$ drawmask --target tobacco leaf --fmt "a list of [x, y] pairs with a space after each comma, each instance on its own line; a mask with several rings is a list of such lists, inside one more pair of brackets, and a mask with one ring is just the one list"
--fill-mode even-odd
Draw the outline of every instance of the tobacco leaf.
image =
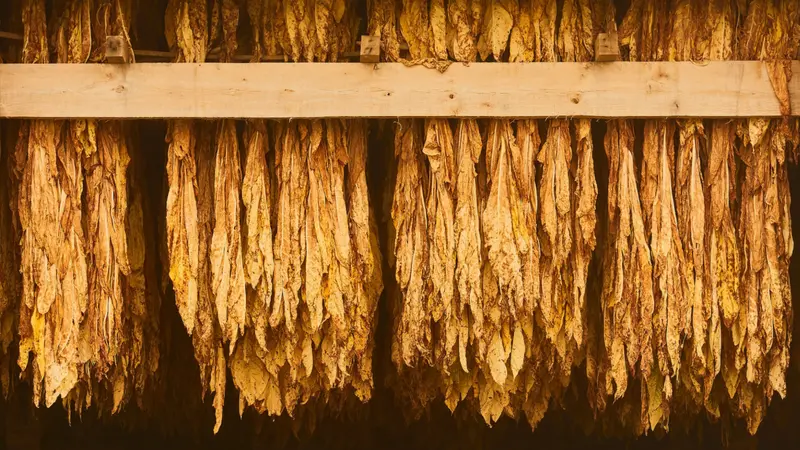
[[422, 147], [423, 147], [422, 124], [417, 121], [401, 121], [395, 134], [395, 158], [397, 162], [396, 176], [391, 213], [394, 229], [396, 234], [394, 243], [395, 265], [395, 276], [402, 295], [402, 301], [399, 322], [400, 328], [393, 338], [392, 358], [396, 365], [404, 364], [413, 367], [421, 360], [431, 364], [431, 324], [427, 312], [427, 300], [430, 289], [427, 279], [429, 271], [429, 253], [427, 237], [427, 213], [425, 201], [428, 182], [424, 169]]
[[514, 23], [514, 19], [517, 14], [518, 6], [517, 0], [484, 0], [483, 5], [484, 15], [482, 21], [482, 30], [477, 45], [477, 49], [482, 60], [487, 60], [489, 56], [493, 56], [496, 61], [500, 61], [508, 46], [509, 39]]
[[241, 227], [240, 223], [242, 174], [235, 124], [232, 120], [224, 120], [217, 123], [214, 174], [214, 226], [211, 239], [210, 258], [212, 279], [211, 284], [217, 316], [225, 341], [229, 343], [231, 352], [245, 325], [246, 307], [245, 284]]

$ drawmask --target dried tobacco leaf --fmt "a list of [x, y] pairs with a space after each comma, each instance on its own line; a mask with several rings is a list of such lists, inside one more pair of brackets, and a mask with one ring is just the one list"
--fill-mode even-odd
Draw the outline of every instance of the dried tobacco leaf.
[[217, 124], [214, 172], [214, 227], [211, 238], [210, 257], [212, 279], [211, 284], [218, 321], [225, 341], [229, 343], [231, 351], [245, 326], [246, 304], [241, 225], [240, 227], [242, 177], [235, 123], [231, 120], [223, 120]]
[[509, 39], [514, 23], [514, 19], [517, 14], [518, 6], [518, 0], [484, 0], [483, 5], [484, 16], [482, 22], [483, 27], [477, 45], [477, 49], [482, 60], [486, 60], [492, 55], [496, 61], [500, 61], [507, 48]]
[[[96, 374], [100, 375], [111, 369], [115, 362], [126, 355], [127, 330], [123, 326], [123, 322], [128, 320], [124, 311], [126, 302], [132, 300], [123, 297], [124, 278], [131, 274], [131, 265], [128, 254], [128, 234], [126, 229], [128, 206], [127, 174], [130, 158], [123, 125], [117, 121], [98, 124], [96, 147], [84, 150], [83, 166], [86, 182], [86, 201], [84, 209], [86, 228], [86, 245], [88, 269], [88, 325], [91, 330], [91, 345], [97, 355]], [[81, 122], [72, 123], [71, 140], [80, 139]], [[80, 143], [75, 141], [74, 146], [79, 148]], [[89, 121], [90, 128], [95, 125]]]
[[252, 289], [247, 297], [247, 328], [254, 333], [259, 346], [262, 350], [266, 348], [268, 312], [272, 301], [274, 262], [272, 243], [273, 239], [271, 222], [272, 210], [271, 178], [268, 166], [269, 142], [266, 123], [262, 121], [247, 122], [245, 133], [246, 152], [244, 177], [242, 185], [242, 197], [244, 209], [244, 268], [247, 285]]
[[[743, 181], [739, 181], [741, 191], [738, 232], [742, 253], [739, 293], [739, 321], [732, 326], [733, 342], [736, 352], [724, 348], [722, 369], [735, 414], [746, 418], [749, 431], [755, 434], [774, 392], [785, 396], [785, 380], [791, 336], [789, 324], [792, 316], [788, 270], [788, 260], [793, 250], [790, 216], [787, 209], [789, 202], [786, 167], [786, 141], [792, 138], [785, 121], [771, 121], [761, 118], [751, 118], [739, 125], [738, 133], [741, 143], [737, 153], [744, 165]], [[739, 57], [743, 59], [771, 59], [793, 57], [797, 50], [790, 35], [792, 21], [797, 19], [797, 10], [782, 2], [778, 4], [761, 0], [748, 2], [739, 40]], [[777, 64], [767, 66], [770, 78], [778, 93], [785, 89], [786, 72]]]
[[567, 344], [572, 337], [572, 318], [581, 313], [574, 309], [571, 296], [572, 292], [566, 275], [568, 262], [573, 243], [571, 226], [574, 221], [574, 212], [571, 208], [572, 181], [569, 167], [572, 160], [572, 140], [568, 121], [556, 120], [549, 123], [547, 139], [538, 155], [537, 160], [542, 166], [542, 175], [539, 187], [540, 203], [540, 239], [542, 248], [541, 269], [541, 296], [539, 306], [548, 339], [556, 348], [560, 357], [567, 359]]
[[[604, 276], [602, 301], [604, 345], [609, 361], [605, 384], [606, 394], [620, 400], [627, 388], [629, 372], [642, 374], [642, 379], [649, 379], [655, 363], [651, 349], [653, 344], [653, 331], [651, 327], [654, 311], [651, 255], [645, 232], [633, 154], [633, 129], [628, 121], [610, 121], [605, 140], [605, 146], [609, 167], [608, 196], [608, 228], [609, 240], [604, 257], [604, 266], [613, 269], [605, 271]], [[648, 405], [649, 382], [648, 389], [642, 389], [643, 405]], [[651, 409], [649, 423], [658, 423], [660, 419]]]
[[755, 433], [765, 412], [766, 405], [773, 391], [785, 397], [785, 373], [788, 361], [788, 349], [790, 341], [791, 306], [788, 270], [788, 261], [793, 249], [790, 218], [788, 214], [788, 190], [785, 160], [785, 140], [780, 131], [772, 129], [770, 121], [762, 119], [750, 119], [748, 129], [742, 133], [743, 145], [738, 152], [745, 165], [739, 221], [739, 238], [743, 246], [745, 261], [740, 289], [744, 302], [741, 314], [746, 317], [743, 344], [746, 361], [739, 377], [738, 412], [746, 417], [750, 433]]
[[530, 230], [525, 227], [525, 219], [517, 180], [514, 176], [513, 160], [523, 160], [513, 156], [520, 151], [508, 120], [493, 120], [489, 125], [486, 148], [487, 186], [487, 198], [485, 207], [482, 212], [482, 222], [488, 267], [484, 267], [484, 314], [488, 319], [484, 327], [488, 352], [487, 360], [493, 381], [500, 386], [504, 386], [508, 374], [507, 365], [511, 350], [510, 333], [519, 326], [517, 311], [523, 312], [525, 301], [524, 283], [522, 276], [522, 262], [531, 248]]
[[456, 258], [455, 249], [454, 206], [455, 159], [452, 134], [449, 124], [446, 120], [430, 119], [425, 121], [426, 139], [422, 151], [425, 155], [430, 171], [429, 177], [430, 183], [427, 193], [426, 206], [427, 216], [427, 230], [430, 241], [429, 250], [429, 281], [431, 291], [427, 301], [431, 318], [442, 327], [443, 347], [438, 357], [442, 359], [441, 363], [445, 368], [453, 363], [455, 345], [458, 332], [457, 327], [450, 327], [455, 286], [454, 277]]
[[717, 120], [712, 123], [709, 155], [704, 176], [708, 193], [708, 215], [706, 237], [708, 252], [709, 281], [707, 286], [706, 301], [710, 301], [712, 321], [709, 325], [709, 335], [707, 363], [711, 370], [703, 385], [708, 393], [714, 378], [722, 369], [722, 378], [728, 388], [728, 394], [731, 398], [735, 393], [739, 369], [742, 365], [738, 365], [730, 358], [736, 354], [743, 354], [742, 339], [735, 336], [742, 336], [743, 323], [738, 299], [740, 266], [740, 244], [734, 223], [733, 214], [736, 208], [737, 174], [737, 166], [734, 154], [735, 128], [731, 122]]
[[350, 274], [353, 287], [353, 306], [348, 309], [348, 316], [354, 323], [348, 328], [354, 342], [349, 358], [356, 371], [351, 382], [356, 391], [356, 395], [364, 402], [371, 397], [372, 383], [372, 356], [375, 345], [376, 312], [380, 296], [383, 290], [383, 277], [377, 227], [370, 203], [366, 175], [367, 153], [367, 122], [360, 120], [354, 120], [349, 123], [347, 176], [346, 193], [352, 251]]
[[[649, 389], [649, 395], [657, 397], [657, 402], [652, 397], [647, 405], [649, 418], [648, 427], [653, 429], [660, 424], [666, 425], [669, 418], [665, 406], [671, 399], [672, 384], [671, 377], [676, 376], [680, 366], [681, 346], [689, 330], [690, 296], [690, 285], [686, 277], [686, 267], [683, 244], [680, 233], [675, 199], [673, 193], [673, 173], [675, 126], [672, 122], [663, 120], [655, 121], [645, 121], [643, 152], [641, 167], [641, 202], [646, 233], [652, 253], [654, 309], [652, 348], [641, 349], [652, 354], [655, 365], [652, 369], [656, 374], [646, 381]], [[656, 410], [649, 409], [655, 403]]]
[[427, 237], [426, 187], [429, 183], [424, 170], [422, 149], [423, 145], [421, 123], [417, 121], [401, 121], [397, 129], [395, 139], [395, 158], [397, 162], [396, 176], [392, 207], [392, 219], [395, 232], [394, 252], [396, 256], [395, 269], [395, 276], [402, 295], [402, 305], [399, 318], [400, 328], [394, 336], [392, 351], [392, 359], [399, 368], [403, 365], [415, 367], [419, 361], [431, 365], [432, 349], [431, 321], [428, 316], [427, 299], [430, 288], [427, 281], [429, 270], [429, 252]]
[[[82, 223], [82, 206], [83, 176], [80, 157], [96, 147], [93, 122], [75, 121], [67, 129], [62, 122], [35, 121], [20, 130], [28, 135], [20, 140], [27, 144], [27, 156], [17, 158], [17, 164], [23, 166], [17, 198], [22, 236], [23, 303], [20, 308], [20, 346], [19, 363], [24, 372], [29, 362], [29, 353], [33, 353], [32, 376], [35, 404], [52, 405], [59, 397], [80, 411], [92, 401], [85, 395], [86, 389], [76, 389], [79, 382], [90, 386], [91, 380], [83, 367], [94, 356], [90, 350], [88, 321], [82, 321], [87, 311], [87, 273], [84, 231]], [[59, 25], [62, 37], [71, 23], [69, 45], [57, 48], [59, 61], [82, 62], [88, 57], [91, 40], [86, 1], [75, 0], [66, 6]], [[44, 3], [30, 1], [24, 3], [23, 20], [26, 29], [23, 56], [26, 62], [47, 62], [44, 10]], [[18, 155], [26, 150], [18, 147]], [[41, 50], [44, 54], [34, 54]]]
[[[446, 30], [447, 48], [450, 54], [455, 60], [468, 62], [476, 60], [477, 52], [475, 34], [473, 30], [475, 27], [472, 13], [471, 0], [450, 0], [447, 4], [447, 15]], [[476, 0], [472, 0], [472, 3], [476, 3]]]
[[397, 9], [395, 4], [395, 0], [368, 0], [368, 19], [367, 21], [369, 34], [380, 38], [382, 54], [384, 54], [387, 61], [400, 61], [400, 46], [397, 28]]
[[[455, 255], [456, 261], [455, 276], [457, 293], [455, 297], [455, 307], [451, 314], [452, 324], [446, 325], [451, 329], [457, 330], [458, 363], [464, 374], [475, 373], [476, 366], [485, 362], [486, 346], [483, 337], [484, 317], [483, 313], [481, 280], [483, 239], [480, 230], [481, 226], [476, 175], [476, 169], [482, 150], [482, 141], [477, 122], [473, 120], [460, 120], [454, 138], [456, 175], [455, 186], [455, 236], [456, 244]], [[464, 399], [464, 388], [459, 385], [456, 375], [459, 371], [451, 369], [453, 385], [444, 387], [448, 406], [452, 411], [460, 400]], [[470, 362], [470, 355], [474, 355], [475, 363]]]
[[400, 14], [398, 18], [399, 27], [403, 37], [408, 45], [411, 60], [421, 60], [433, 57], [434, 53], [433, 47], [430, 42], [432, 29], [428, 11], [428, 4], [427, 0], [401, 0], [401, 5]]

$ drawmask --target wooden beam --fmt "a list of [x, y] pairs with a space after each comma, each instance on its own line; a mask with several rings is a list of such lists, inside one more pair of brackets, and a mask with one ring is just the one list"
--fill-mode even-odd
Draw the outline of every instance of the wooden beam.
[[[399, 63], [364, 64], [332, 63], [241, 64], [90, 64], [40, 65], [0, 64], [0, 117], [41, 118], [203, 118], [442, 117], [656, 117], [777, 117], [781, 113], [763, 62], [713, 62], [702, 64], [687, 62], [637, 63], [615, 62], [609, 63], [493, 63], [453, 64], [444, 74], [421, 66], [407, 67]], [[789, 86], [794, 115], [800, 112], [800, 77], [794, 77]], [[793, 62], [794, 73], [800, 73], [800, 61]]]

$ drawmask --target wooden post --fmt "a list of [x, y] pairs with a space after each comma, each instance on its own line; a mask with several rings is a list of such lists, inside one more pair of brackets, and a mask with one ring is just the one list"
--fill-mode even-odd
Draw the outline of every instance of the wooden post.
[[602, 33], [598, 34], [595, 44], [595, 62], [609, 62], [618, 61], [621, 59], [618, 41], [618, 36], [616, 32], [611, 33]]
[[380, 37], [361, 35], [360, 54], [360, 62], [374, 64], [380, 62]]
[[105, 56], [106, 62], [116, 64], [128, 64], [130, 61], [130, 52], [127, 43], [122, 36], [107, 36], [106, 41]]

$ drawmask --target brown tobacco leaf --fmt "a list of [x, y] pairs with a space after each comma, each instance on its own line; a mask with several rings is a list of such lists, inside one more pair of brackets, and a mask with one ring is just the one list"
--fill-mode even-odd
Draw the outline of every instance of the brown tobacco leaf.
[[287, 55], [291, 53], [291, 47], [289, 40], [285, 18], [283, 11], [283, 4], [284, 0], [269, 0], [261, 3], [264, 5], [262, 12], [262, 23], [261, 27], [264, 45], [266, 54], [270, 55], [283, 53]]
[[[267, 396], [267, 380], [270, 376], [264, 362], [268, 346], [268, 314], [272, 299], [274, 262], [272, 246], [272, 204], [270, 171], [268, 166], [269, 144], [267, 125], [264, 121], [251, 121], [246, 124], [244, 141], [246, 148], [244, 179], [242, 185], [242, 196], [244, 208], [244, 260], [245, 278], [248, 286], [246, 311], [247, 315], [246, 330], [243, 338], [238, 341], [230, 360], [230, 367], [234, 383], [239, 390], [240, 398], [240, 414], [246, 405], [254, 405], [259, 411], [264, 409], [263, 401]], [[270, 405], [270, 413], [274, 410], [281, 411], [280, 402], [277, 407]]]
[[446, 37], [447, 41], [447, 47], [451, 56], [456, 60], [468, 62], [476, 59], [477, 53], [475, 33], [473, 32], [474, 26], [474, 21], [471, 6], [471, 1], [474, 3], [476, 0], [450, 0], [447, 4], [447, 33]]
[[246, 9], [252, 31], [252, 57], [250, 62], [259, 62], [265, 54], [265, 48], [268, 44], [268, 37], [262, 33], [267, 30], [266, 25], [268, 10], [267, 2], [260, 0], [246, 0]]
[[352, 374], [352, 383], [356, 391], [356, 395], [364, 402], [371, 396], [372, 385], [372, 356], [375, 345], [374, 336], [378, 301], [383, 290], [383, 278], [377, 228], [369, 199], [366, 175], [367, 153], [367, 123], [362, 120], [354, 120], [349, 123], [347, 179], [346, 187], [349, 224], [352, 248], [350, 275], [352, 281], [354, 297], [353, 307], [348, 308], [348, 316], [354, 321], [349, 328], [354, 341], [352, 354], [347, 356], [355, 367], [356, 372]]
[[195, 356], [199, 366], [203, 396], [209, 392], [215, 395], [213, 402], [216, 417], [215, 432], [220, 428], [225, 391], [226, 373], [221, 327], [217, 318], [214, 292], [212, 288], [212, 276], [211, 247], [215, 216], [214, 184], [215, 180], [214, 124], [206, 122], [195, 122], [196, 150], [196, 228], [198, 260], [197, 271], [197, 287], [195, 328], [192, 334], [192, 340]]
[[689, 363], [692, 367], [694, 381], [691, 389], [698, 398], [701, 391], [700, 384], [707, 366], [704, 349], [707, 344], [709, 322], [711, 318], [711, 306], [706, 302], [705, 289], [707, 273], [707, 255], [704, 247], [706, 208], [701, 170], [701, 145], [705, 142], [702, 122], [680, 121], [680, 143], [677, 156], [675, 190], [677, 200], [678, 226], [683, 243], [686, 279], [688, 281], [687, 308], [679, 311], [681, 319], [686, 321], [682, 328], [691, 337], [692, 357]]
[[215, 393], [214, 404], [216, 415], [215, 431], [221, 424], [222, 410], [226, 372], [220, 326], [217, 320], [215, 297], [212, 287], [211, 256], [211, 244], [214, 225], [214, 185], [215, 163], [213, 143], [213, 125], [201, 122], [174, 121], [168, 134], [172, 140], [168, 149], [167, 171], [169, 186], [167, 202], [167, 238], [169, 257], [170, 275], [175, 293], [175, 300], [184, 325], [191, 334], [195, 357], [199, 365], [202, 390], [204, 395], [208, 392]]
[[[83, 176], [80, 160], [84, 148], [68, 137], [63, 122], [34, 121], [20, 130], [28, 136], [20, 136], [27, 148], [18, 148], [17, 163], [22, 173], [17, 199], [22, 236], [22, 303], [20, 310], [20, 342], [19, 365], [24, 372], [29, 362], [29, 354], [33, 352], [31, 376], [35, 403], [51, 405], [60, 397], [65, 401], [85, 375], [82, 367], [91, 357], [88, 340], [84, 340], [79, 348], [82, 333], [81, 320], [87, 309], [86, 258], [81, 213], [81, 199], [83, 188]], [[24, 62], [46, 62], [45, 12], [43, 2], [26, 1], [23, 8], [23, 23], [25, 27], [23, 58]], [[77, 409], [82, 409], [88, 400], [83, 396], [76, 395], [71, 399]], [[93, 135], [81, 135], [93, 144]], [[68, 47], [60, 50], [69, 52], [76, 49]], [[89, 30], [81, 30], [81, 35], [87, 35]]]
[[268, 313], [272, 302], [274, 262], [272, 243], [273, 238], [271, 221], [272, 211], [272, 193], [270, 172], [268, 166], [269, 142], [266, 123], [262, 121], [248, 122], [244, 140], [246, 148], [245, 171], [242, 186], [242, 197], [244, 209], [244, 259], [245, 279], [252, 292], [247, 298], [247, 322], [248, 332], [254, 332], [259, 346], [262, 350], [266, 349]]
[[675, 125], [669, 121], [645, 121], [643, 153], [641, 168], [641, 200], [646, 233], [652, 253], [653, 265], [654, 314], [653, 321], [653, 344], [651, 348], [643, 348], [642, 352], [650, 353], [656, 365], [651, 370], [659, 372], [646, 382], [654, 387], [648, 394], [659, 397], [657, 403], [650, 399], [650, 404], [657, 404], [656, 411], [649, 411], [648, 428], [653, 429], [663, 420], [665, 426], [669, 416], [660, 408], [670, 400], [671, 378], [676, 376], [680, 366], [681, 345], [686, 337], [689, 325], [688, 318], [691, 306], [689, 295], [691, 291], [687, 283], [683, 248], [676, 209], [676, 202], [673, 196], [673, 173]]
[[429, 242], [429, 280], [431, 291], [427, 301], [433, 321], [439, 323], [443, 330], [443, 352], [439, 355], [445, 368], [452, 363], [453, 351], [456, 341], [458, 328], [448, 326], [453, 313], [452, 308], [455, 287], [454, 278], [456, 260], [455, 247], [454, 211], [455, 159], [452, 134], [449, 124], [446, 120], [428, 119], [425, 124], [426, 130], [426, 139], [422, 151], [427, 158], [430, 184], [427, 194], [426, 205]]
[[216, 137], [216, 156], [214, 174], [214, 227], [211, 240], [210, 257], [212, 280], [211, 288], [213, 292], [218, 321], [225, 341], [229, 343], [232, 352], [235, 342], [242, 333], [245, 326], [246, 304], [241, 225], [240, 226], [242, 176], [235, 123], [231, 120], [223, 120], [218, 123]]
[[387, 61], [400, 61], [400, 46], [398, 38], [397, 23], [397, 9], [395, 6], [395, 0], [368, 0], [368, 13], [369, 17], [367, 21], [369, 34], [380, 38], [382, 54]]
[[574, 220], [571, 202], [572, 182], [569, 169], [572, 158], [572, 140], [568, 121], [556, 120], [549, 123], [547, 139], [538, 155], [537, 160], [542, 166], [542, 175], [539, 187], [540, 203], [540, 239], [542, 248], [541, 271], [541, 297], [539, 307], [546, 330], [546, 334], [551, 343], [556, 346], [560, 358], [567, 357], [567, 340], [572, 337], [572, 326], [570, 319], [576, 317], [569, 281], [564, 275], [569, 272], [567, 267], [573, 240], [571, 226]]
[[22, 6], [23, 42], [21, 62], [29, 64], [40, 63], [49, 63], [49, 57], [46, 26], [47, 22], [45, 6], [44, 0], [22, 0]]
[[474, 365], [468, 363], [468, 346], [472, 348], [472, 353], [478, 362], [482, 362], [486, 354], [486, 348], [483, 338], [483, 312], [481, 279], [482, 257], [482, 237], [480, 231], [480, 214], [476, 181], [476, 169], [482, 150], [482, 141], [477, 122], [473, 120], [463, 120], [459, 122], [455, 136], [455, 161], [456, 167], [455, 196], [456, 200], [455, 213], [456, 265], [455, 274], [457, 290], [457, 301], [453, 316], [458, 328], [458, 355], [460, 366], [463, 372], [468, 373], [474, 369]]
[[534, 25], [532, 22], [532, 18], [534, 10], [534, 2], [524, 1], [519, 4], [518, 12], [515, 16], [514, 25], [511, 31], [509, 42], [509, 62], [530, 62], [534, 61], [534, 41], [536, 37], [534, 34]]
[[434, 48], [431, 44], [432, 30], [428, 12], [428, 4], [427, 0], [401, 0], [402, 6], [398, 20], [401, 33], [408, 45], [410, 58], [413, 60], [421, 60], [434, 57]]
[[[525, 304], [525, 293], [522, 272], [522, 263], [532, 248], [531, 230], [527, 229], [518, 182], [514, 175], [514, 160], [523, 160], [515, 157], [520, 151], [508, 120], [492, 120], [489, 125], [486, 148], [487, 194], [486, 204], [482, 212], [482, 222], [488, 267], [484, 267], [484, 315], [489, 319], [485, 324], [484, 342], [487, 346], [487, 361], [493, 382], [501, 387], [506, 384], [508, 373], [507, 363], [511, 352], [511, 333], [518, 327]], [[490, 415], [496, 420], [495, 414]]]
[[[534, 312], [541, 300], [541, 282], [540, 277], [542, 269], [540, 262], [542, 252], [538, 230], [537, 217], [541, 208], [539, 194], [536, 184], [536, 169], [535, 164], [540, 153], [541, 141], [537, 122], [532, 120], [522, 120], [517, 122], [517, 130], [516, 137], [520, 152], [512, 154], [513, 173], [518, 187], [520, 199], [520, 207], [523, 212], [524, 221], [522, 225], [526, 231], [522, 235], [530, 235], [529, 250], [524, 256], [522, 261], [523, 285], [525, 299], [522, 311], [522, 316], [526, 322], [533, 320]], [[515, 362], [512, 366], [512, 375], [516, 376], [520, 366]], [[529, 341], [534, 337], [527, 335]]]
[[[90, 341], [98, 361], [94, 368], [98, 376], [109, 370], [116, 360], [127, 353], [123, 346], [126, 338], [122, 323], [128, 319], [124, 317], [123, 278], [131, 274], [131, 267], [128, 255], [128, 237], [126, 226], [128, 211], [127, 173], [130, 160], [123, 123], [115, 122], [98, 123], [97, 142], [84, 153], [83, 166], [86, 182], [86, 201], [84, 210], [86, 227], [86, 248], [88, 259], [88, 318], [92, 336]], [[70, 135], [76, 147], [80, 147], [81, 128], [88, 123], [73, 122]], [[88, 122], [90, 135], [94, 133], [94, 123]]]
[[710, 372], [705, 380], [704, 387], [708, 393], [715, 377], [722, 370], [723, 380], [728, 387], [728, 393], [732, 398], [736, 388], [735, 383], [727, 383], [732, 377], [737, 378], [739, 369], [735, 363], [731, 365], [724, 363], [732, 360], [722, 356], [723, 348], [731, 355], [742, 352], [735, 349], [741, 348], [741, 327], [740, 307], [738, 297], [740, 278], [740, 244], [733, 220], [736, 197], [737, 170], [734, 152], [735, 129], [733, 124], [722, 120], [712, 122], [710, 150], [704, 178], [707, 186], [708, 198], [706, 229], [706, 240], [709, 278], [706, 288], [706, 301], [710, 303], [711, 321], [709, 325], [709, 337], [707, 362]]
[[276, 134], [276, 139], [280, 139], [280, 143], [276, 144], [275, 169], [277, 180], [277, 205], [276, 230], [274, 246], [275, 272], [273, 284], [275, 295], [273, 301], [269, 323], [273, 328], [283, 323], [290, 335], [294, 334], [297, 317], [297, 309], [300, 302], [299, 293], [303, 285], [303, 275], [306, 243], [305, 234], [306, 212], [307, 208], [304, 199], [308, 196], [309, 182], [306, 168], [307, 150], [300, 145], [300, 141], [306, 139], [309, 132], [308, 126], [304, 123], [289, 122], [281, 125]]
[[314, 23], [314, 0], [301, 0], [297, 1], [283, 1], [285, 15], [286, 27], [291, 48], [291, 56], [294, 61], [299, 61], [302, 59], [309, 61], [314, 61], [314, 57], [318, 44], [317, 40], [316, 27]]
[[34, 351], [34, 402], [39, 405], [42, 396], [46, 405], [51, 405], [60, 396], [65, 398], [78, 382], [78, 367], [89, 360], [88, 341], [84, 342], [86, 351], [79, 351], [78, 342], [81, 324], [81, 315], [87, 312], [87, 287], [83, 229], [81, 225], [81, 197], [83, 177], [77, 149], [55, 133], [62, 128], [51, 122], [40, 121], [31, 124], [27, 162], [20, 198], [20, 216], [23, 232], [23, 298], [27, 307], [21, 309], [21, 319], [32, 324], [32, 337], [21, 334], [20, 365], [23, 370], [27, 364], [28, 351]]
[[[371, 396], [372, 382], [371, 365], [375, 312], [382, 287], [381, 273], [378, 263], [377, 237], [366, 192], [366, 124], [337, 120], [280, 122], [274, 128], [276, 194], [275, 270], [274, 287], [276, 296], [272, 306], [269, 330], [260, 330], [258, 323], [249, 322], [249, 328], [234, 350], [230, 362], [234, 382], [240, 391], [240, 412], [250, 405], [257, 411], [277, 415], [285, 411], [290, 415], [303, 413], [297, 407], [332, 390], [352, 386], [360, 399], [365, 400]], [[267, 152], [257, 141], [259, 128], [254, 127], [248, 134], [248, 161], [245, 184], [259, 178], [260, 189], [267, 189], [273, 172], [265, 165]], [[251, 186], [245, 186], [247, 213], [252, 207]], [[267, 336], [263, 347], [256, 338], [263, 333]], [[289, 298], [294, 292], [304, 295]], [[264, 220], [272, 220], [265, 212]], [[251, 167], [262, 175], [253, 174]]]
[[170, 266], [169, 271], [175, 292], [175, 300], [187, 331], [191, 334], [194, 330], [198, 299], [199, 253], [197, 186], [195, 160], [196, 145], [193, 134], [192, 122], [184, 120], [172, 122], [168, 131], [167, 175], [169, 187], [166, 206], [169, 261]]
[[424, 145], [420, 121], [401, 121], [397, 128], [395, 138], [395, 158], [397, 162], [396, 177], [391, 214], [395, 233], [394, 252], [396, 256], [395, 276], [402, 295], [402, 303], [399, 320], [400, 328], [394, 336], [392, 359], [398, 367], [406, 365], [414, 368], [420, 359], [431, 365], [432, 349], [431, 321], [428, 315], [427, 300], [430, 289], [427, 278], [429, 271], [429, 253], [427, 237], [427, 213], [425, 204], [427, 180], [424, 170], [422, 149]]
[[[609, 162], [608, 201], [608, 230], [610, 242], [607, 247], [603, 265], [611, 269], [604, 272], [602, 302], [604, 343], [609, 362], [605, 385], [606, 394], [618, 399], [622, 397], [627, 388], [629, 371], [642, 374], [643, 379], [649, 379], [652, 371], [654, 362], [651, 348], [653, 340], [652, 324], [654, 309], [651, 256], [645, 233], [639, 194], [635, 176], [633, 149], [633, 129], [628, 121], [610, 121], [605, 140], [605, 149]], [[643, 404], [647, 404], [645, 399], [648, 391], [643, 389]], [[650, 423], [654, 422], [651, 411]]]
[[[739, 155], [745, 163], [744, 180], [742, 187], [742, 206], [739, 218], [739, 234], [746, 260], [740, 291], [745, 301], [743, 315], [747, 316], [743, 343], [746, 360], [739, 383], [738, 409], [746, 416], [750, 433], [756, 432], [764, 413], [765, 403], [769, 402], [773, 391], [785, 397], [785, 378], [791, 334], [788, 333], [791, 313], [790, 289], [788, 283], [788, 260], [792, 252], [791, 227], [787, 208], [788, 188], [786, 184], [785, 147], [781, 132], [773, 128], [775, 124], [763, 119], [750, 119], [748, 130], [741, 135], [744, 143]], [[745, 397], [746, 390], [755, 390], [756, 396]]]
[[669, 39], [671, 14], [669, 2], [652, 2], [648, 0], [634, 0], [624, 18], [619, 30], [619, 39], [621, 50], [626, 48], [629, 61], [664, 61], [670, 45]]
[[534, 2], [532, 13], [532, 21], [534, 41], [533, 47], [534, 55], [534, 61], [539, 62], [556, 62], [556, 32], [557, 0], [545, 0]]
[[208, 31], [208, 20], [206, 0], [169, 0], [165, 15], [165, 37], [170, 48], [176, 51], [176, 62], [204, 62], [208, 51], [209, 36]]
[[592, 61], [594, 53], [594, 28], [592, 12], [592, 0], [566, 0], [561, 7], [561, 19], [558, 37], [558, 52], [562, 61]]
[[573, 240], [574, 244], [571, 263], [574, 272], [573, 285], [573, 312], [571, 332], [566, 334], [575, 344], [578, 355], [582, 352], [584, 344], [586, 313], [586, 299], [588, 271], [593, 252], [596, 246], [596, 205], [598, 190], [595, 175], [593, 152], [593, 143], [591, 133], [591, 122], [587, 120], [576, 120], [575, 125], [575, 132], [577, 145], [575, 175], [575, 196], [572, 207], [574, 212]]
[[221, 1], [220, 14], [221, 14], [222, 42], [221, 62], [230, 62], [234, 57], [238, 47], [236, 35], [238, 26], [240, 9], [239, 0], [217, 0]]
[[483, 10], [484, 14], [482, 24], [483, 28], [477, 45], [477, 49], [482, 60], [486, 60], [492, 55], [496, 61], [500, 61], [508, 46], [510, 34], [514, 25], [514, 19], [518, 11], [518, 0], [483, 0]]
[[315, 3], [314, 17], [317, 39], [319, 43], [321, 51], [327, 53], [329, 52], [333, 39], [332, 25], [334, 24], [333, 16], [336, 12], [332, 11], [333, 5], [333, 0], [316, 0]]
[[446, 60], [448, 57], [446, 39], [446, 13], [444, 0], [431, 0], [429, 16], [431, 27], [431, 47], [434, 57], [439, 60]]
[[352, 304], [352, 286], [348, 271], [351, 263], [351, 251], [344, 191], [344, 168], [347, 163], [347, 147], [339, 120], [315, 121], [311, 123], [308, 163], [309, 182], [308, 211], [306, 222], [307, 248], [305, 273], [306, 291], [306, 304], [309, 310], [310, 322], [304, 329], [309, 336], [319, 332], [323, 318], [329, 319], [322, 347], [322, 363], [330, 386], [336, 386], [339, 368], [345, 369], [343, 359], [346, 355], [342, 353], [349, 324], [346, 319], [346, 308]]
[[[308, 380], [299, 385], [300, 372], [309, 378], [313, 364], [313, 350], [306, 331], [311, 329], [307, 312], [304, 319], [299, 317], [301, 301], [300, 294], [304, 286], [305, 261], [308, 245], [306, 235], [309, 187], [308, 157], [311, 149], [311, 126], [307, 121], [292, 121], [275, 124], [276, 228], [274, 242], [275, 272], [273, 284], [275, 293], [269, 320], [270, 327], [275, 329], [274, 340], [268, 338], [268, 352], [265, 361], [267, 370], [270, 374], [266, 402], [270, 414], [280, 414], [284, 407], [291, 413], [297, 401], [298, 390], [307, 388]], [[286, 364], [289, 370], [280, 379], [286, 379], [286, 384], [277, 377]], [[298, 354], [296, 348], [302, 349]]]

